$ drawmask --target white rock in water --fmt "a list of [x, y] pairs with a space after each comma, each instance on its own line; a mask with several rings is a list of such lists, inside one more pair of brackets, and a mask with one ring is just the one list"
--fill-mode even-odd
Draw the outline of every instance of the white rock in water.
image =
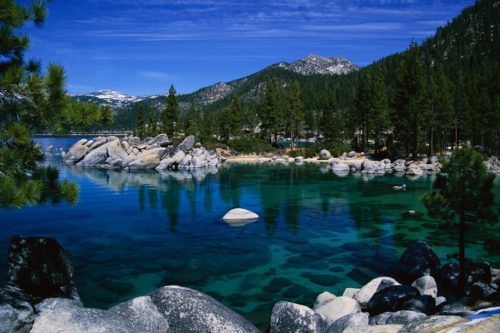
[[236, 208], [231, 210], [223, 216], [223, 220], [229, 223], [247, 222], [252, 221], [250, 222], [256, 221], [259, 217], [257, 214], [245, 209], [240, 208]]

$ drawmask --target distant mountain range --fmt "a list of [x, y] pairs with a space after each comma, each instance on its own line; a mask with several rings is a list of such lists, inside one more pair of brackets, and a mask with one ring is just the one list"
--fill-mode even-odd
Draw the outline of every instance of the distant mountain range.
[[[291, 63], [281, 62], [270, 66], [252, 75], [229, 82], [219, 82], [213, 85], [202, 88], [192, 93], [178, 96], [183, 109], [192, 102], [196, 102], [199, 106], [204, 106], [212, 104], [221, 100], [232, 93], [253, 77], [263, 71], [274, 69], [282, 69], [286, 71], [304, 76], [321, 75], [341, 75], [350, 73], [359, 69], [359, 67], [347, 59], [334, 57], [324, 57], [312, 54]], [[165, 95], [144, 96], [140, 97], [127, 95], [113, 90], [100, 90], [98, 91], [85, 94], [73, 95], [73, 98], [80, 101], [95, 102], [102, 105], [108, 105], [115, 109], [120, 109], [141, 101], [150, 105], [162, 106]], [[257, 82], [250, 90], [253, 91], [258, 90], [265, 81]]]

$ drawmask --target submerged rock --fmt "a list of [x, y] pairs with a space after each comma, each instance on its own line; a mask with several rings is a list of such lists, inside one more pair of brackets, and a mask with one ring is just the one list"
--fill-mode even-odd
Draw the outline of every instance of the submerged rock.
[[438, 276], [441, 264], [439, 258], [429, 245], [424, 241], [419, 240], [412, 243], [403, 253], [399, 260], [399, 264], [401, 275], [404, 281], [411, 282], [425, 275]]
[[25, 238], [18, 236], [14, 236], [11, 240], [7, 264], [7, 280], [17, 285], [37, 300], [50, 297], [65, 297], [79, 299], [73, 280], [73, 269], [68, 255], [61, 245], [55, 239], [42, 237], [29, 237]]

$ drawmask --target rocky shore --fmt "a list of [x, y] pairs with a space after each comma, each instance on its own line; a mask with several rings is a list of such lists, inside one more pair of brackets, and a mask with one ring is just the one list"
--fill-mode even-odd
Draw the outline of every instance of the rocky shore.
[[[500, 322], [500, 299], [498, 286], [500, 282], [500, 270], [494, 269], [487, 263], [468, 263], [466, 298], [458, 298], [458, 267], [452, 263], [443, 264], [425, 241], [416, 241], [400, 256], [398, 277], [377, 277], [360, 288], [346, 288], [342, 295], [337, 296], [327, 291], [321, 293], [311, 307], [284, 301], [276, 303], [271, 314], [268, 332], [275, 333], [308, 332], [313, 333], [366, 332], [495, 332]], [[135, 298], [105, 310], [83, 307], [73, 280], [73, 269], [68, 255], [59, 243], [52, 238], [14, 236], [11, 241], [7, 264], [7, 283], [0, 287], [0, 333], [43, 333], [152, 332], [178, 333], [201, 332], [221, 333], [226, 332], [256, 333], [260, 331], [243, 317], [221, 304], [211, 297], [195, 290], [178, 286], [165, 286], [153, 291], [147, 295]]]
[[72, 146], [64, 156], [64, 162], [69, 165], [88, 168], [143, 170], [152, 169], [163, 170], [191, 169], [196, 168], [217, 167], [221, 161], [214, 151], [209, 151], [200, 145], [195, 143], [195, 136], [187, 136], [178, 146], [174, 147], [166, 134], [160, 134], [155, 137], [142, 140], [137, 137], [130, 136], [120, 140], [117, 136], [97, 137], [91, 140], [81, 139]]

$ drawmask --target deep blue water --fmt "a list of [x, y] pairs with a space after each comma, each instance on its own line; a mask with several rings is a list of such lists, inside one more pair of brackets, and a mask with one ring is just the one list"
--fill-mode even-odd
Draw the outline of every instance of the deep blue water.
[[[10, 237], [14, 234], [48, 236], [57, 238], [70, 254], [74, 266], [77, 285], [85, 305], [105, 308], [167, 284], [177, 284], [194, 288], [210, 294], [263, 328], [269, 320], [270, 310], [276, 301], [284, 299], [310, 305], [318, 294], [326, 290], [340, 295], [346, 287], [358, 287], [374, 277], [394, 273], [395, 262], [409, 242], [416, 239], [426, 239], [445, 262], [447, 254], [456, 252], [456, 233], [438, 228], [438, 223], [425, 215], [418, 219], [405, 219], [401, 214], [411, 209], [425, 213], [420, 197], [431, 188], [432, 176], [412, 180], [393, 176], [364, 177], [358, 176], [339, 177], [317, 165], [289, 166], [235, 165], [204, 171], [170, 173], [142, 172], [133, 173], [72, 168], [63, 165], [60, 158], [48, 158], [48, 162], [59, 167], [62, 178], [76, 182], [80, 188], [80, 199], [74, 207], [63, 204], [0, 211], [0, 251], [6, 253]], [[467, 254], [470, 258], [490, 261], [493, 265], [500, 266], [499, 226], [478, 226], [469, 234]], [[222, 221], [222, 216], [233, 207], [247, 208], [260, 215], [259, 221], [240, 227], [233, 227]], [[39, 139], [44, 147], [50, 144], [67, 149], [77, 139], [73, 138]], [[407, 192], [392, 191], [392, 185], [407, 183]], [[5, 255], [0, 256], [0, 277], [5, 275]], [[498, 203], [500, 185], [497, 177], [495, 188]]]

